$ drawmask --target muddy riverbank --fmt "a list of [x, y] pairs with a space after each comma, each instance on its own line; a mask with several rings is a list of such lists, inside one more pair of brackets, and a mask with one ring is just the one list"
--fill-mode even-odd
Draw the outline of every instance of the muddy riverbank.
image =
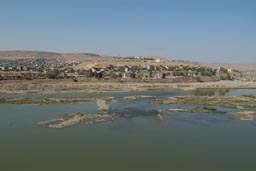
[[65, 104], [81, 102], [98, 102], [97, 105], [98, 105], [100, 109], [105, 109], [107, 108], [107, 104], [104, 103], [109, 102], [110, 102], [114, 100], [114, 98], [112, 97], [84, 97], [82, 98], [0, 98], [0, 103], [7, 104]]
[[181, 96], [171, 97], [159, 99], [155, 99], [150, 101], [149, 103], [152, 104], [167, 104], [192, 105], [196, 105], [215, 106], [219, 106], [225, 108], [245, 109], [246, 108], [256, 108], [256, 95], [248, 95], [244, 94], [246, 95], [232, 96]]
[[0, 93], [42, 93], [44, 94], [56, 92], [60, 93], [69, 92], [103, 92], [134, 91], [160, 90], [169, 90], [173, 89], [182, 90], [210, 89], [256, 89], [256, 82], [231, 81], [224, 81], [196, 83], [173, 83], [161, 82], [161, 80], [152, 82], [136, 82], [100, 81], [77, 82], [73, 82], [66, 80], [32, 80], [30, 81], [0, 81]]

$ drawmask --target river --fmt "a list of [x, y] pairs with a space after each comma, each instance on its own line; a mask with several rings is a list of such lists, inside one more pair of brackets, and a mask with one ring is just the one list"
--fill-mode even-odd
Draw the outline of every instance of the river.
[[[112, 122], [106, 122], [93, 125], [86, 125], [82, 123], [65, 129], [51, 129], [38, 127], [34, 123], [41, 121], [58, 118], [60, 114], [79, 112], [88, 113], [95, 113], [99, 112], [95, 102], [88, 102], [69, 104], [40, 105], [26, 104], [19, 105], [13, 104], [0, 104], [0, 171], [27, 171], [56, 170], [67, 171], [86, 170], [93, 171], [97, 170], [102, 171], [145, 171], [256, 171], [256, 120], [248, 121], [230, 120], [225, 113], [233, 109], [229, 109], [217, 108], [218, 113], [174, 113], [166, 116], [162, 122], [157, 116], [156, 109], [168, 109], [172, 105], [152, 105], [147, 103], [149, 99], [181, 95], [225, 95], [256, 94], [256, 90], [243, 90], [205, 91], [167, 91], [104, 93], [76, 93], [54, 94], [0, 94], [0, 97], [74, 97], [97, 96], [113, 96], [118, 101], [110, 104], [110, 112], [126, 113], [130, 117], [124, 117]], [[132, 95], [149, 95], [155, 97], [133, 100], [123, 98]], [[181, 107], [176, 104], [175, 107]]]

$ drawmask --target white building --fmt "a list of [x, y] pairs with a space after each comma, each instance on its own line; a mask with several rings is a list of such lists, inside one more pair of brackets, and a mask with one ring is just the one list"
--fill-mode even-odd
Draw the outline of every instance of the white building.
[[159, 59], [155, 59], [156, 60], [154, 61], [158, 63], [162, 61]]

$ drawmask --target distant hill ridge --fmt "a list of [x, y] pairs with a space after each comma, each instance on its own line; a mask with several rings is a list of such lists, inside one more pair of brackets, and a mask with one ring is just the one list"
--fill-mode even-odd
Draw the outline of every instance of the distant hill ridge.
[[[42, 51], [33, 51], [21, 50], [17, 50], [15, 51], [0, 51], [0, 59], [20, 59], [39, 58], [58, 58], [64, 60], [73, 60], [88, 61], [86, 62], [93, 61], [103, 61], [101, 60], [107, 61], [111, 61], [115, 58], [116, 59], [121, 57], [110, 56], [106, 56], [93, 53], [61, 53]], [[143, 57], [155, 59], [161, 59], [161, 61], [169, 61], [167, 58], [158, 56], [143, 56]]]
[[[61, 53], [42, 51], [38, 51], [20, 50], [16, 50], [14, 51], [0, 51], [0, 59], [9, 59], [38, 58], [58, 58], [64, 60], [78, 60], [84, 62], [90, 62], [101, 61], [103, 60], [108, 61], [113, 64], [113, 56], [105, 56], [93, 53]], [[227, 63], [202, 63], [198, 62], [182, 61], [172, 61], [173, 65], [176, 62], [177, 65], [184, 64], [192, 64], [196, 65], [196, 64], [215, 68], [219, 67], [219, 66], [227, 68], [231, 68], [236, 69], [242, 71], [255, 71], [256, 69], [256, 65], [255, 63], [249, 64]], [[155, 56], [145, 56], [143, 57], [148, 57], [156, 59], [158, 58], [162, 60], [163, 61], [164, 61], [168, 58], [163, 57]]]
[[49, 58], [61, 56], [61, 54], [59, 53], [50, 52], [38, 51], [21, 51], [17, 50], [19, 51], [0, 51], [0, 57], [1, 59], [18, 58], [27, 58], [44, 57], [49, 57]]
[[18, 50], [16, 51], [0, 51], [0, 59], [14, 59], [31, 58], [99, 58], [104, 56], [102, 56], [97, 54], [89, 53], [60, 53], [41, 51], [26, 51]]

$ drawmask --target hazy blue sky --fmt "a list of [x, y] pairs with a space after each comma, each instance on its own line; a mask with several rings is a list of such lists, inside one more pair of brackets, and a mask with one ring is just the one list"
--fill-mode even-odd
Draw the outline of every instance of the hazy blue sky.
[[166, 56], [172, 59], [179, 59], [205, 61], [246, 62], [256, 62], [256, 0], [0, 0], [0, 50], [40, 50], [60, 52], [90, 52], [108, 55], [120, 55], [124, 56], [133, 55], [159, 55]]

